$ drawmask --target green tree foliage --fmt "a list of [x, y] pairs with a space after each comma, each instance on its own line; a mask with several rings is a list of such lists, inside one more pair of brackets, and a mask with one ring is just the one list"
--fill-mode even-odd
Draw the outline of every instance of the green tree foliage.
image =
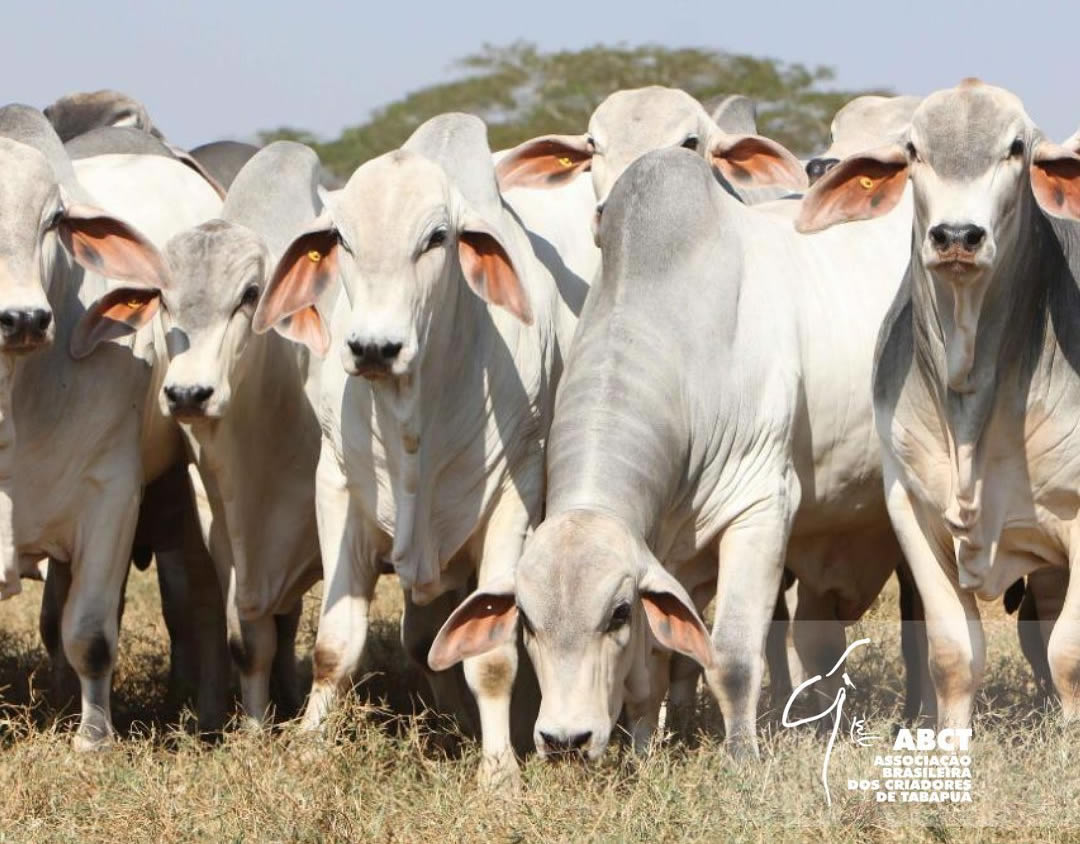
[[491, 149], [502, 149], [543, 133], [583, 133], [594, 108], [612, 91], [654, 84], [682, 88], [703, 102], [722, 94], [741, 93], [757, 102], [759, 131], [779, 141], [797, 154], [807, 154], [827, 146], [829, 125], [836, 110], [854, 96], [872, 91], [844, 91], [822, 88], [835, 77], [832, 69], [697, 48], [674, 49], [658, 46], [597, 46], [578, 51], [541, 52], [535, 45], [520, 42], [504, 47], [489, 46], [454, 63], [451, 80], [416, 91], [375, 111], [367, 122], [344, 130], [336, 141], [318, 142], [307, 132], [286, 128], [260, 135], [262, 142], [285, 137], [313, 144], [327, 167], [344, 178], [365, 160], [401, 145], [417, 126], [434, 115], [449, 111], [466, 111], [482, 117], [488, 125]]

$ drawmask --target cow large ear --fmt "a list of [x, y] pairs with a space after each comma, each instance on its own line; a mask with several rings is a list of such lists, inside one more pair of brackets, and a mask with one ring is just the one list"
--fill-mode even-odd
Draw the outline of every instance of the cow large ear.
[[529, 299], [520, 277], [501, 239], [492, 227], [474, 214], [467, 213], [459, 231], [458, 240], [458, 254], [463, 273], [472, 290], [487, 303], [503, 307], [526, 325], [530, 325], [533, 318]]
[[428, 654], [428, 666], [435, 671], [442, 671], [467, 658], [480, 655], [514, 640], [518, 615], [515, 598], [511, 588], [475, 591], [451, 614], [433, 641]]
[[806, 233], [819, 231], [840, 223], [870, 219], [884, 215], [895, 207], [902, 198], [907, 179], [909, 163], [905, 151], [898, 144], [847, 157], [821, 177], [805, 195], [796, 225], [798, 231]]
[[656, 561], [651, 560], [639, 584], [640, 599], [654, 638], [663, 646], [693, 659], [705, 668], [711, 668], [715, 663], [715, 651], [709, 634], [691, 599], [681, 584]]
[[1030, 169], [1030, 180], [1033, 193], [1040, 207], [1048, 214], [1065, 219], [1080, 220], [1080, 157], [1074, 149], [1042, 141], [1035, 149]]
[[319, 355], [324, 355], [329, 345], [329, 333], [324, 320], [315, 305], [323, 292], [338, 279], [339, 261], [341, 245], [339, 235], [328, 214], [323, 214], [311, 227], [292, 242], [279, 261], [256, 308], [252, 325], [257, 334], [273, 328], [284, 336], [307, 345]]
[[500, 190], [504, 191], [515, 187], [546, 188], [558, 187], [591, 167], [593, 150], [586, 135], [548, 135], [532, 139], [512, 149], [501, 158], [496, 168], [496, 174]]
[[76, 359], [86, 358], [103, 342], [119, 338], [136, 332], [150, 322], [159, 309], [160, 293], [157, 289], [127, 286], [111, 290], [92, 304], [76, 325], [69, 340], [69, 353]]
[[786, 187], [796, 191], [807, 188], [807, 177], [803, 166], [794, 155], [776, 141], [754, 134], [729, 134], [718, 129], [710, 143], [708, 157], [711, 162], [733, 186], [757, 187], [766, 186]]
[[76, 262], [86, 269], [112, 279], [128, 282], [144, 287], [161, 288], [166, 284], [168, 276], [164, 260], [154, 245], [132, 226], [93, 206], [76, 203], [65, 206], [55, 225], [59, 238]]

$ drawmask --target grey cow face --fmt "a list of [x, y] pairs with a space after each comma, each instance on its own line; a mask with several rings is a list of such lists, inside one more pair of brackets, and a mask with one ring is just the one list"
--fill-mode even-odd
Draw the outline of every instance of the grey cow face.
[[921, 262], [931, 273], [954, 286], [969, 287], [979, 284], [995, 266], [997, 256], [1012, 253], [1030, 198], [1027, 182], [1029, 153], [1036, 138], [1035, 130], [1019, 99], [1005, 90], [973, 82], [928, 96], [914, 114], [906, 147], [915, 202], [915, 230]]
[[446, 622], [430, 649], [429, 666], [438, 671], [509, 640], [519, 619], [524, 643], [536, 671], [543, 700], [533, 734], [538, 753], [548, 759], [574, 753], [596, 760], [603, 754], [629, 692], [641, 704], [652, 694], [647, 653], [651, 643], [689, 655], [707, 668], [713, 665], [713, 648], [707, 632], [685, 591], [621, 521], [596, 513], [571, 510], [542, 524], [528, 543], [516, 570], [515, 596], [491, 591], [473, 593]]
[[244, 377], [252, 335], [252, 319], [268, 272], [269, 256], [260, 237], [245, 227], [216, 219], [174, 237], [167, 245], [166, 258], [170, 268], [170, 283], [161, 293], [163, 324], [170, 361], [161, 396], [162, 409], [187, 422], [219, 418], [225, 414], [236, 384]]
[[43, 250], [43, 242], [60, 219], [62, 212], [61, 198], [52, 169], [42, 154], [31, 147], [6, 139], [0, 139], [0, 284], [0, 351], [9, 354], [23, 353], [51, 342], [55, 332], [51, 309], [46, 297], [45, 280], [50, 275], [43, 263], [43, 253], [51, 260], [52, 250]]

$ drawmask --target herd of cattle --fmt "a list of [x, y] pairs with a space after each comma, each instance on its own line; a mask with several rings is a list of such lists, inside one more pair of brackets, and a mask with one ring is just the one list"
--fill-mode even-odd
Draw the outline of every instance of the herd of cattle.
[[[668, 727], [684, 731], [700, 674], [718, 701], [732, 753], [757, 754], [756, 720], [766, 663], [776, 691], [829, 670], [845, 649], [845, 627], [862, 616], [895, 572], [903, 590], [904, 634], [909, 715], [936, 713], [939, 726], [967, 727], [986, 658], [978, 602], [1003, 596], [1033, 623], [1021, 641], [1038, 678], [1057, 689], [1065, 718], [1080, 716], [1080, 589], [1067, 573], [1080, 554], [1080, 138], [1057, 145], [1043, 137], [1012, 93], [971, 80], [927, 97], [858, 97], [835, 116], [832, 149], [805, 163], [756, 130], [753, 106], [737, 95], [707, 108], [681, 91], [656, 87], [612, 93], [579, 136], [545, 136], [493, 155], [478, 117], [448, 113], [425, 122], [400, 148], [365, 163], [339, 188], [305, 145], [213, 143], [187, 152], [167, 142], [139, 103], [114, 92], [71, 95], [43, 110], [15, 104], [0, 109], [0, 580], [3, 598], [20, 592], [20, 577], [45, 578], [40, 627], [59, 685], [79, 683], [79, 749], [111, 742], [110, 690], [127, 569], [156, 561], [176, 681], [196, 688], [200, 728], [218, 730], [228, 717], [231, 662], [239, 676], [243, 713], [259, 724], [298, 701], [294, 644], [302, 595], [320, 578], [324, 589], [303, 727], [317, 730], [358, 672], [377, 578], [393, 570], [404, 589], [403, 648], [425, 671], [436, 707], [479, 721], [486, 781], [515, 776], [517, 751], [599, 758], [618, 723], [644, 749], [666, 703]], [[712, 631], [701, 617], [715, 600]]]

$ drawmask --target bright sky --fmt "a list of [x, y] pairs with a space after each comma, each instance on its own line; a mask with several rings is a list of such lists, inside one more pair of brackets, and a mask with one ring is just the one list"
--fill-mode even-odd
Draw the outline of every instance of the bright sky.
[[86, 3], [64, 2], [14, 3], [5, 10], [4, 99], [44, 106], [63, 93], [113, 86], [144, 101], [156, 123], [178, 144], [189, 146], [220, 138], [248, 139], [258, 130], [287, 124], [334, 138], [342, 127], [362, 122], [371, 109], [441, 78], [455, 59], [487, 43], [501, 44], [524, 38], [551, 50], [621, 42], [707, 47], [836, 67], [840, 87], [888, 86], [900, 93], [924, 94], [973, 75], [1009, 88], [1022, 97], [1032, 117], [1054, 140], [1062, 140], [1080, 126], [1080, 85], [1077, 74], [1080, 4], [1074, 0], [1013, 2], [964, 0], [760, 0], [753, 2], [678, 0], [443, 0], [323, 2], [319, 0], [173, 0], [96, 0]]

